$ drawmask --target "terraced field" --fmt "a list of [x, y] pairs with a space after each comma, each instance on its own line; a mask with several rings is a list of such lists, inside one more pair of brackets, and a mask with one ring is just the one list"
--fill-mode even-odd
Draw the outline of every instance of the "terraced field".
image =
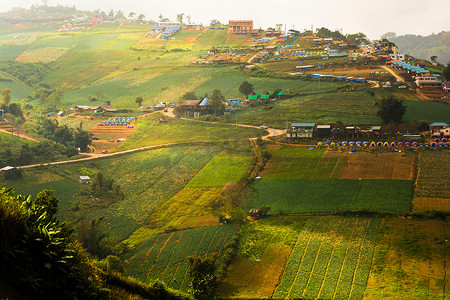
[[156, 280], [160, 280], [166, 283], [169, 287], [182, 290], [187, 291], [190, 279], [187, 274], [188, 264], [188, 257], [194, 255], [206, 255], [221, 254], [224, 246], [234, 235], [236, 227], [232, 225], [215, 225], [186, 230], [178, 231], [166, 234], [160, 234], [145, 242], [123, 256], [127, 263], [127, 269], [126, 274], [134, 277], [144, 282], [150, 282]]
[[450, 181], [450, 169], [447, 167], [450, 163], [450, 153], [447, 151], [424, 151], [419, 154], [418, 165], [418, 173], [416, 185], [416, 196], [421, 197], [450, 198], [450, 190], [447, 185]]

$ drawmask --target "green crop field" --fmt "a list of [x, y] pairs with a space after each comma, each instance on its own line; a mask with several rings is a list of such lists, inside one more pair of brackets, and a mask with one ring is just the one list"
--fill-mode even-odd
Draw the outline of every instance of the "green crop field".
[[269, 160], [260, 176], [266, 179], [308, 179], [331, 178], [339, 178], [346, 164], [347, 158], [345, 157], [330, 157], [309, 156], [305, 157], [273, 157]]
[[450, 283], [449, 274], [450, 269], [448, 261], [449, 245], [449, 227], [448, 220], [435, 219], [431, 220], [408, 220], [396, 218], [389, 218], [382, 221], [375, 248], [371, 272], [365, 294], [366, 299], [448, 299], [449, 295], [448, 288]]
[[423, 197], [450, 198], [450, 190], [447, 185], [450, 181], [450, 169], [447, 167], [450, 163], [450, 153], [447, 151], [424, 151], [419, 153], [418, 166], [419, 171], [418, 173], [415, 191], [416, 196]]
[[300, 234], [287, 264], [280, 283], [274, 294], [274, 298], [337, 299], [363, 299], [364, 293], [370, 272], [376, 239], [381, 219], [331, 217], [313, 217], [309, 218]]
[[33, 90], [30, 88], [17, 82], [13, 81], [9, 79], [1, 79], [0, 77], [0, 88], [10, 88], [12, 92], [11, 93], [11, 101], [13, 102], [17, 102], [28, 97], [33, 95]]
[[243, 139], [263, 135], [264, 131], [260, 129], [239, 127], [221, 123], [199, 122], [201, 121], [173, 119], [169, 118], [169, 123], [159, 123], [158, 120], [160, 116], [155, 114], [145, 119], [138, 119], [137, 131], [125, 142], [117, 150], [125, 150], [144, 146], [174, 143], [199, 142], [218, 141], [225, 141]]
[[270, 213], [294, 213], [327, 212], [349, 211], [366, 210], [374, 212], [401, 213], [406, 213], [410, 211], [412, 196], [412, 181], [408, 180], [386, 180], [382, 179], [372, 180], [324, 179], [313, 180], [301, 179], [260, 179], [255, 182], [256, 195], [252, 203], [252, 207], [257, 208], [265, 205], [272, 208]]
[[178, 231], [167, 234], [161, 234], [157, 235], [127, 253], [122, 257], [128, 261], [126, 275], [132, 276], [144, 282], [151, 282], [157, 280], [163, 281], [170, 287], [186, 291], [189, 286], [190, 279], [187, 273], [188, 264], [187, 257], [194, 255], [211, 255], [215, 253], [220, 255], [225, 244], [231, 239], [234, 234], [236, 227], [232, 225], [215, 225], [186, 230]]
[[25, 45], [0, 45], [0, 60], [13, 60], [25, 50], [27, 46]]
[[292, 216], [278, 216], [263, 219], [256, 222], [248, 223], [243, 226], [240, 232], [240, 240], [236, 256], [228, 267], [226, 276], [219, 284], [218, 292], [220, 296], [226, 298], [230, 297], [243, 298], [270, 298], [279, 283], [282, 274], [283, 274], [286, 263], [307, 220], [307, 217]]
[[226, 183], [231, 182], [235, 183], [243, 176], [248, 166], [252, 159], [251, 157], [227, 156], [216, 156], [189, 182], [188, 187], [198, 188], [201, 187], [217, 187], [224, 186]]
[[426, 120], [430, 123], [437, 122], [443, 122], [450, 123], [450, 105], [443, 103], [439, 103], [427, 101], [414, 101], [404, 101], [403, 103], [407, 108], [406, 112], [402, 120], [404, 122], [409, 122], [413, 120]]

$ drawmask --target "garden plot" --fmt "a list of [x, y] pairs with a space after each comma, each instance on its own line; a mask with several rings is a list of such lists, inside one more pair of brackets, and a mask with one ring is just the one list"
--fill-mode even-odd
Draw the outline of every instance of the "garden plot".
[[190, 279], [187, 274], [188, 264], [188, 257], [194, 255], [210, 255], [217, 254], [220, 256], [225, 245], [234, 235], [236, 227], [232, 225], [215, 225], [157, 235], [125, 254], [123, 257], [126, 261], [127, 267], [126, 275], [132, 276], [144, 282], [148, 283], [156, 280], [160, 280], [166, 283], [169, 287], [186, 291], [189, 286]]
[[376, 218], [352, 218], [323, 216], [309, 218], [298, 239], [287, 264], [281, 281], [272, 297], [276, 298], [337, 299], [362, 299], [371, 267], [373, 253], [380, 221]]
[[448, 221], [438, 220], [415, 220], [395, 218], [389, 218], [382, 221], [374, 254], [372, 267], [365, 294], [365, 298], [370, 299], [447, 299], [450, 282], [449, 276], [450, 272], [450, 266], [448, 262], [449, 250], [449, 230]]
[[418, 165], [418, 173], [415, 192], [417, 197], [450, 198], [450, 191], [448, 184], [450, 181], [450, 170], [448, 166], [450, 165], [450, 152], [446, 151], [424, 151], [419, 154]]

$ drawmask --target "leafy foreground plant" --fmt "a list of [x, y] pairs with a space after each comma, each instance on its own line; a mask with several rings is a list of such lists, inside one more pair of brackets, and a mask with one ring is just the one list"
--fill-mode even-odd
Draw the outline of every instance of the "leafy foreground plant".
[[0, 192], [0, 282], [5, 283], [29, 299], [150, 299], [190, 299], [190, 296], [167, 288], [163, 285], [157, 283], [146, 285], [135, 280], [110, 272], [105, 272], [95, 267], [82, 247], [71, 236], [73, 230], [69, 224], [59, 222], [55, 217], [58, 207], [58, 199], [52, 196], [53, 191], [45, 190], [37, 195], [33, 201], [31, 197], [15, 196], [14, 190], [2, 188]]

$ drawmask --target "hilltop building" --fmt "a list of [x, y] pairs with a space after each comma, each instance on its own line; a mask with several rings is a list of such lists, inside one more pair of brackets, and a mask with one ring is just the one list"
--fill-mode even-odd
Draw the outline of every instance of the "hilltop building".
[[289, 138], [312, 138], [315, 126], [316, 126], [315, 123], [292, 123], [290, 127], [286, 130], [286, 137]]
[[248, 33], [253, 31], [253, 20], [229, 20], [229, 32], [234, 33]]

